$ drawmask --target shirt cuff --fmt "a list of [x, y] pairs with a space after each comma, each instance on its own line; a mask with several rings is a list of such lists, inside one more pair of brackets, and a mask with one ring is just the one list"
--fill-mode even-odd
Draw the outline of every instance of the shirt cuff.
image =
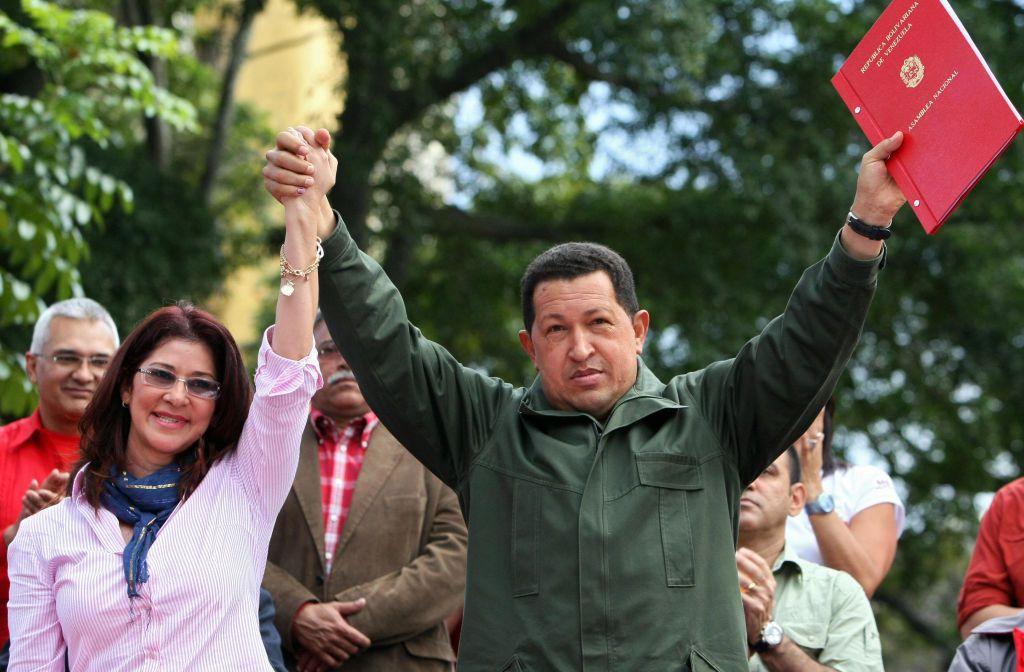
[[856, 259], [847, 252], [841, 243], [841, 229], [836, 237], [832, 248], [827, 257], [827, 262], [842, 280], [852, 285], [860, 287], [870, 286], [876, 283], [878, 272], [885, 266], [887, 254], [887, 248], [884, 242], [881, 253], [877, 257], [866, 260]]
[[269, 326], [264, 333], [258, 357], [258, 364], [255, 376], [256, 396], [275, 397], [289, 396], [300, 390], [306, 393], [305, 399], [308, 400], [314, 392], [322, 387], [323, 382], [315, 346], [311, 340], [310, 351], [301, 360], [292, 360], [281, 356], [271, 348], [274, 326]]

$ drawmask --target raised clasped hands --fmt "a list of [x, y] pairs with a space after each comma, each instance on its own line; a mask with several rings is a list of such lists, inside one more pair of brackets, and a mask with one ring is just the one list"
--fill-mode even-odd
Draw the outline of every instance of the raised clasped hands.
[[338, 162], [330, 149], [331, 137], [326, 128], [313, 131], [304, 125], [284, 130], [277, 135], [275, 147], [266, 153], [266, 164], [262, 170], [265, 189], [282, 204], [303, 205], [320, 215], [318, 234], [323, 239], [333, 228], [333, 214], [326, 197], [335, 184]]

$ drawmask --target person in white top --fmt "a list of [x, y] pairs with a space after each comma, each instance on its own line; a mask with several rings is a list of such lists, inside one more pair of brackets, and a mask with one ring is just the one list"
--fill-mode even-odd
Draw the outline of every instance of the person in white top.
[[788, 546], [792, 547], [801, 558], [849, 573], [860, 583], [868, 597], [872, 596], [890, 570], [905, 520], [905, 509], [889, 475], [877, 467], [851, 465], [836, 459], [833, 449], [835, 399], [831, 399], [808, 429], [794, 444], [801, 461], [802, 481], [808, 494], [804, 512], [788, 519], [786, 537]]

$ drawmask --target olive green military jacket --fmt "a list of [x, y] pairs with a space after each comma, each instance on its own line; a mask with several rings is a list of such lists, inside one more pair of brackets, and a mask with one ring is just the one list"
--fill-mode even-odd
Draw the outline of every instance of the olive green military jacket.
[[458, 666], [460, 672], [584, 671], [588, 672], [747, 671], [745, 631], [734, 558], [738, 501], [743, 489], [808, 426], [831, 393], [857, 343], [882, 260], [856, 261], [836, 242], [827, 257], [805, 271], [784, 311], [732, 359], [661, 382], [638, 359], [638, 381], [616, 404], [603, 424], [586, 414], [552, 409], [537, 380], [530, 388], [519, 388], [464, 366], [410, 324], [402, 298], [377, 263], [359, 250], [339, 219], [338, 229], [323, 244], [325, 255], [320, 267], [320, 302], [329, 330], [356, 374], [367, 401], [401, 443], [459, 495], [469, 532], [466, 602]]

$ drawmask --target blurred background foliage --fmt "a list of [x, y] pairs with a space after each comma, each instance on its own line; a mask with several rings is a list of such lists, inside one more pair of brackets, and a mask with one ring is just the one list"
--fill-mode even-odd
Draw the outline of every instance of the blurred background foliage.
[[[520, 383], [533, 375], [514, 338], [519, 326], [518, 277], [528, 259], [557, 240], [594, 239], [620, 250], [635, 267], [642, 303], [652, 311], [654, 331], [646, 357], [663, 377], [730, 355], [782, 308], [799, 272], [826, 252], [852, 200], [857, 162], [868, 146], [827, 81], [885, 5], [871, 0], [298, 0], [300, 10], [331, 22], [345, 70], [342, 112], [332, 126], [342, 170], [331, 198], [360, 244], [378, 258], [403, 291], [417, 325], [465, 362]], [[72, 2], [100, 14], [63, 14], [50, 4], [0, 2], [5, 12], [0, 57], [0, 238], [0, 371], [3, 411], [9, 418], [32, 406], [16, 361], [28, 340], [25, 329], [43, 303], [81, 290], [109, 305], [123, 328], [160, 303], [187, 295], [201, 302], [217, 292], [226, 275], [244, 259], [272, 253], [282, 236], [262, 208], [258, 155], [273, 139], [255, 111], [232, 103], [232, 89], [248, 28], [263, 2]], [[890, 669], [943, 669], [957, 642], [954, 606], [980, 513], [993, 490], [1019, 475], [1024, 457], [1024, 274], [1024, 142], [1011, 148], [938, 236], [926, 237], [909, 212], [901, 214], [867, 330], [839, 392], [840, 451], [853, 461], [878, 463], [894, 475], [908, 503], [908, 523], [893, 571], [874, 599]], [[1024, 23], [1023, 0], [957, 0], [955, 8], [1013, 101], [1024, 101], [1024, 64], [1018, 55]], [[59, 57], [18, 36], [28, 29], [55, 44]], [[189, 17], [204, 11], [218, 18], [201, 32]], [[35, 177], [39, 164], [61, 188], [49, 191]], [[95, 22], [119, 37], [100, 41]], [[255, 218], [263, 228], [239, 227], [237, 222]], [[263, 325], [269, 308], [251, 307]]]

